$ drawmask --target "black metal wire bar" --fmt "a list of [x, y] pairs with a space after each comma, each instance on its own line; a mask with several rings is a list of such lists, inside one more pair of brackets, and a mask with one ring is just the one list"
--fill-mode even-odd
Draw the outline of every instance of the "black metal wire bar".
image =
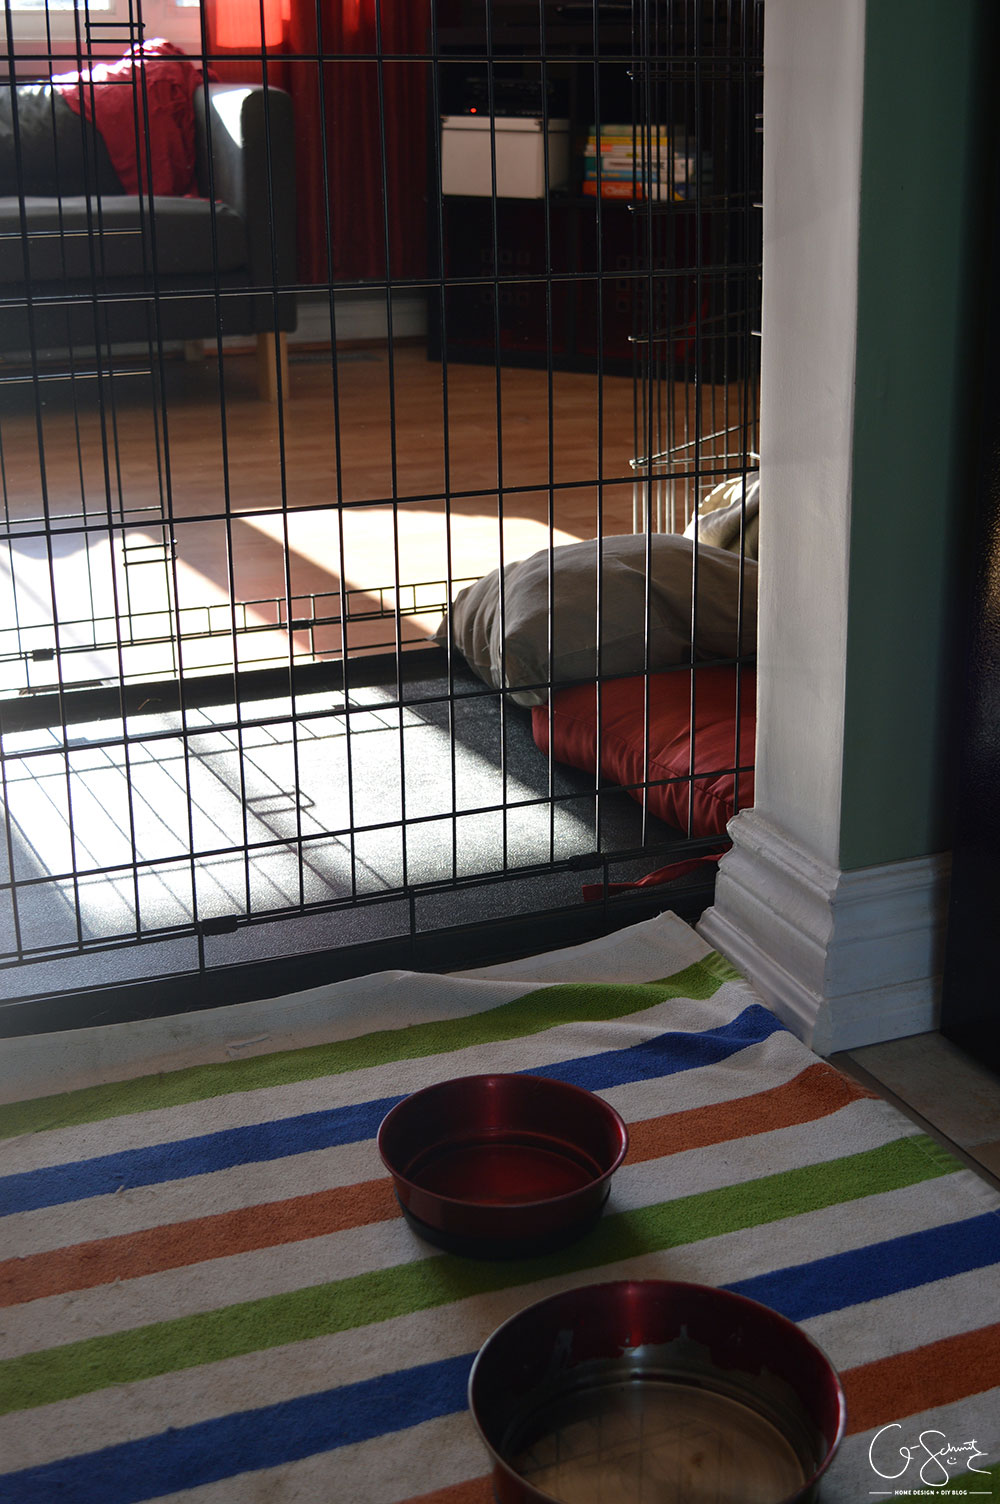
[[[445, 501], [448, 495], [452, 501], [496, 498], [496, 488], [489, 486], [443, 491], [400, 494], [396, 499], [400, 506], [418, 506]], [[381, 496], [352, 499], [309, 502], [310, 513], [337, 510], [339, 506], [347, 510], [384, 507], [392, 497]], [[678, 480], [715, 478], [723, 481], [739, 473], [731, 465], [711, 466], [703, 462], [700, 470], [689, 468], [672, 468], [670, 474]], [[222, 511], [189, 512], [183, 519], [183, 524], [225, 522], [226, 512]], [[250, 519], [275, 516], [276, 509], [272, 506], [253, 506], [234, 511], [233, 516], [242, 519]], [[17, 526], [16, 535], [23, 538], [46, 537], [55, 529], [48, 529], [37, 519], [32, 519], [32, 526]], [[508, 484], [503, 487], [503, 496], [514, 497], [538, 492], [537, 483], [528, 482], [521, 484]], [[635, 470], [626, 473], [602, 476], [604, 488], [614, 485], [631, 485], [635, 478]], [[553, 488], [558, 491], [575, 490], [590, 483], [586, 480], [572, 479], [564, 481], [554, 481]], [[89, 524], [83, 521], [74, 531], [84, 534], [90, 531], [104, 531], [105, 522]], [[654, 465], [656, 456], [639, 456], [640, 468]]]
[[27, 953], [23, 938], [19, 901], [19, 890], [15, 860], [15, 850], [13, 836], [13, 823], [10, 817], [9, 795], [6, 758], [0, 755], [0, 793], [3, 799], [4, 813], [4, 847], [9, 878], [7, 883], [0, 886], [6, 891], [10, 901], [13, 954], [16, 961], [23, 962]]
[[[24, 175], [18, 175], [18, 206], [22, 243], [22, 262], [25, 292], [24, 302], [29, 341], [29, 352], [33, 378], [34, 418], [42, 512], [47, 526], [51, 527], [52, 518], [45, 452], [44, 424], [40, 391], [37, 381], [38, 353], [32, 294], [32, 279]], [[12, 14], [9, 7], [5, 9], [11, 93], [15, 104], [11, 111], [13, 149], [16, 163], [24, 160], [16, 98], [17, 59], [14, 51]], [[57, 591], [52, 550], [47, 548], [47, 575], [48, 597], [56, 653], [57, 691], [61, 719], [63, 686], [59, 658], [60, 634]], [[66, 807], [71, 818], [73, 795], [69, 757], [65, 747], [65, 728], [64, 724], [62, 760]], [[73, 879], [74, 918], [78, 940], [82, 939], [83, 929], [78, 883]], [[75, 851], [75, 838], [70, 827], [70, 848]], [[9, 823], [9, 804], [5, 809], [5, 817]]]
[[[73, 377], [75, 366], [72, 337], [67, 316], [67, 338], [70, 362], [70, 387], [73, 400], [73, 411], [82, 509], [86, 514], [86, 496], [83, 466], [78, 397], [78, 389]], [[87, 204], [89, 218], [91, 197], [89, 137], [82, 109], [79, 120]], [[56, 128], [56, 95], [54, 90], [50, 93], [49, 111], [53, 140], [55, 176], [58, 183], [60, 176], [61, 143]], [[67, 276], [66, 232], [62, 196], [57, 199], [58, 211], [58, 236], [64, 277]], [[51, 19], [50, 8], [47, 1], [44, 9], [47, 47], [52, 50]], [[92, 275], [94, 267], [94, 246], [92, 234], [88, 239], [88, 251]], [[17, 95], [12, 93], [12, 108], [17, 109]]]
[[[606, 876], [612, 859], [598, 853], [558, 861], [553, 868], [546, 864], [522, 867], [509, 871], [463, 877], [454, 882], [434, 881], [412, 885], [406, 896], [398, 890], [360, 895], [356, 902], [346, 899], [327, 900], [310, 905], [308, 912], [313, 917], [355, 909], [375, 908], [396, 903], [403, 897], [431, 897], [448, 893], [472, 891], [492, 885], [530, 881], [533, 877], [546, 876], [553, 871], [564, 873], [600, 866]], [[212, 932], [225, 933], [302, 916], [296, 908], [242, 916], [223, 916], [205, 921], [200, 931], [187, 924], [168, 926], [146, 933], [138, 944], [146, 946], [177, 938], [187, 938]], [[85, 941], [78, 949], [52, 947], [26, 956], [23, 963], [12, 960], [0, 960], [0, 972], [18, 965], [28, 966], [71, 955], [110, 954], [137, 947], [131, 939], [101, 937]], [[648, 847], [615, 854], [614, 863], [619, 864], [641, 857], [647, 859], [657, 853]], [[196, 971], [178, 972], [174, 966], [167, 975], [179, 978], [206, 972], [204, 951], [200, 950], [199, 965]], [[692, 843], [688, 850], [692, 854], [719, 848], [717, 841]], [[567, 911], [565, 904], [546, 905], [541, 914]], [[238, 963], [211, 968], [223, 973], [233, 970]], [[579, 913], [579, 904], [573, 904], [572, 912]], [[19, 1001], [32, 1001], [34, 995], [30, 995]], [[68, 989], [66, 997], [79, 989]], [[1, 1006], [5, 1010], [13, 1005], [8, 1003]]]
[[[276, 417], [278, 443], [279, 486], [283, 552], [283, 577], [288, 627], [288, 673], [291, 702], [291, 747], [300, 905], [304, 903], [305, 879], [301, 856], [302, 842], [301, 788], [298, 731], [296, 720], [295, 645], [291, 622], [294, 614], [291, 572], [291, 549], [288, 514], [288, 480], [284, 410], [285, 402], [279, 332], [277, 247], [275, 234], [274, 185], [274, 169], [271, 151], [272, 134], [269, 95], [267, 46], [262, 41], [261, 50], [262, 96], [265, 146], [265, 184], [268, 207], [269, 251], [274, 338]], [[260, 0], [260, 26], [262, 40], [265, 32], [263, 0]], [[248, 861], [246, 867], [246, 889], [250, 893], [250, 875]]]
[[[88, 735], [87, 745], [93, 749], [112, 748], [122, 745], [124, 739], [137, 743], [177, 740], [179, 732], [175, 726], [161, 731], [143, 730], [110, 734], [104, 737]], [[348, 716], [359, 711], [370, 712], [372, 705], [361, 707], [348, 704], [345, 697], [345, 705], [325, 704], [321, 709], [298, 709], [297, 716], [300, 723]], [[379, 702], [377, 708], [383, 711], [394, 711], [406, 705], [416, 709], [440, 704], [442, 697], [439, 692], [426, 695], [409, 695], [403, 700], [389, 698]], [[464, 703], [495, 698], [497, 691], [491, 686], [484, 684], [475, 688], [465, 688], [456, 698]], [[10, 757], [27, 761], [33, 758], [51, 755], [53, 748], [49, 746], [26, 748], [12, 752]], [[245, 703], [240, 713], [245, 730], [256, 729], [271, 724], [273, 716], [251, 717], [245, 714]], [[211, 723], [212, 730], [221, 733], [234, 732], [240, 721], [220, 719]], [[18, 734], [27, 729], [38, 729], [38, 723], [34, 721], [30, 727], [16, 726], [7, 728], [6, 735]], [[562, 687], [571, 688], [590, 683], [588, 679], [560, 681]], [[741, 660], [735, 657], [727, 660], [713, 659], [713, 663], [722, 666], [737, 666]], [[687, 663], [662, 671], [666, 673], [688, 673], [690, 668]], [[546, 678], [535, 685], [525, 685], [525, 688], [545, 689], [550, 681]], [[202, 736], [205, 728], [200, 726], [193, 734]], [[21, 710], [24, 702], [14, 702], [16, 709]], [[91, 722], [96, 718], [89, 713], [84, 719]], [[47, 716], [43, 724], [47, 727], [52, 723]], [[322, 690], [313, 693], [326, 693]]]
[[[338, 595], [340, 602], [340, 628], [345, 724], [345, 766], [349, 824], [353, 832], [355, 824], [355, 775], [350, 703], [351, 687], [349, 625], [349, 593], [346, 582], [346, 540], [344, 524], [344, 477], [340, 380], [339, 375], [336, 301], [334, 289], [334, 232], [336, 227], [329, 164], [329, 150], [326, 124], [328, 103], [324, 68], [321, 63], [317, 68], [317, 91], [319, 104], [321, 176], [324, 208], [323, 220], [327, 281], [327, 297], [331, 342], [330, 353], [334, 448], [334, 466], [338, 551]], [[359, 895], [356, 840], [352, 834], [349, 844], [349, 868], [352, 900], [357, 901]], [[322, 0], [315, 0], [315, 23], [321, 52], [323, 35]]]
[[[550, 860], [555, 860], [555, 709], [551, 686], [545, 704], [547, 723], [547, 753], [546, 770], [547, 790], [551, 802], [550, 819]], [[590, 82], [593, 97], [592, 128], [598, 148], [602, 118], [600, 98], [600, 17], [595, 5], [591, 23], [593, 59]], [[547, 628], [547, 657], [550, 679], [554, 678], [555, 653], [554, 616], [554, 573], [553, 541], [550, 523], [550, 545], [548, 565], [549, 617]], [[597, 511], [597, 552], [595, 610], [599, 630], [602, 605], [603, 495], [599, 488]], [[598, 468], [598, 477], [602, 476], [603, 436], [601, 425], [603, 388], [603, 364], [601, 358], [601, 341], [598, 337]], [[602, 245], [600, 154], [597, 150], [597, 190], [595, 200], [595, 232], [597, 265], [601, 263]], [[595, 850], [600, 848], [599, 788], [601, 779], [599, 768], [594, 772], [593, 823]], [[596, 286], [597, 325], [601, 329], [602, 284], [598, 279]], [[597, 746], [600, 747], [600, 681], [598, 675], [595, 687], [598, 709]], [[556, 491], [554, 475], [550, 474], [550, 516], [554, 510]], [[577, 236], [577, 255], [583, 272], [582, 254]], [[540, 11], [544, 14], [544, 0], [540, 0]]]
[[[397, 593], [402, 583], [399, 544], [399, 504], [395, 360], [393, 329], [391, 220], [385, 111], [385, 82], [382, 52], [382, 0], [375, 0], [373, 13], [376, 45], [376, 80], [378, 107], [380, 181], [383, 209], [383, 250], [386, 272], [385, 302], [387, 326], [387, 343], [390, 477], [393, 530], [393, 576]], [[401, 704], [398, 714], [399, 779], [401, 860], [405, 888], [408, 874], [406, 759], [406, 713], [403, 707], [402, 625], [398, 611], [394, 617], [395, 637], [395, 657], [397, 696]]]
[[[74, 862], [65, 870], [20, 879], [17, 887], [29, 890], [77, 880], [81, 874], [112, 879], [118, 875], [130, 875], [134, 861], [124, 861], [83, 868]], [[305, 832], [302, 839], [305, 847], [353, 839], [359, 834], [393, 833], [398, 831], [398, 819], [387, 819], [350, 827], [346, 826], [319, 832]], [[247, 851], [261, 855], [288, 849], [287, 836], [275, 835], [270, 837], [253, 839], [247, 848], [231, 844], [201, 847], [199, 854], [206, 862]], [[587, 852], [550, 863], [547, 859], [475, 874], [480, 881], [537, 871], [541, 873], [579, 865], [584, 858], [596, 857], [602, 853]], [[501, 802], [474, 805], [462, 811], [462, 818], [471, 821], [512, 809], [525, 810], [546, 808], [549, 796], [544, 793], [533, 797], [525, 797], [511, 803]], [[678, 851], [675, 840], [656, 843], [643, 840], [633, 846], [621, 848], [613, 853], [614, 861], [644, 857], [650, 848]], [[644, 794], [651, 788], [687, 784], [687, 774], [621, 784], [622, 791]], [[437, 878], [389, 884], [378, 892], [399, 894], [411, 887], [450, 887], [452, 879]], [[163, 856], [143, 858], [138, 865], [149, 872], [176, 870], [181, 861], [175, 853]], [[416, 827], [438, 824], [444, 817], [438, 813], [410, 816], [408, 823]], [[282, 912], [311, 912], [327, 901], [318, 900], [307, 904], [277, 905]], [[579, 792], [556, 796], [558, 801], [569, 804], [579, 803]], [[729, 771], [728, 763], [723, 767], [707, 771], [706, 776], [718, 776]], [[455, 881], [464, 885], [473, 878], [464, 876]], [[350, 897], [344, 894], [336, 903], [350, 903]], [[198, 924], [197, 917], [183, 923]], [[146, 927], [150, 935], [155, 929]]]
[[[507, 682], [506, 622], [507, 616], [505, 569], [506, 547], [504, 532], [504, 434], [502, 388], [502, 337], [499, 269], [501, 264], [499, 231], [495, 78], [495, 52], [492, 7], [488, 2], [485, 7], [485, 42], [490, 143], [492, 280], [494, 359], [496, 412], [495, 431], [497, 463], [498, 579], [498, 609], [500, 636], [500, 685], [505, 686]], [[507, 754], [508, 750], [507, 701], [502, 689], [498, 697], [499, 721], [499, 776], [505, 804], [508, 784]], [[505, 817], [502, 823], [502, 867], [505, 872], [508, 866], [508, 825]]]
[[[603, 780], [600, 751], [603, 746], [604, 711], [603, 678], [600, 659], [600, 643], [604, 611], [604, 542], [605, 538], [604, 499], [604, 342], [605, 316], [604, 247], [605, 230], [600, 136], [604, 121], [601, 94], [602, 79], [599, 14], [595, 6], [593, 26], [595, 60], [593, 77], [596, 190], [594, 201], [596, 254], [595, 265], [595, 301], [597, 364], [598, 438], [596, 544], [597, 553], [595, 611], [598, 628], [598, 656], [595, 668], [595, 735], [598, 754], [595, 760], [593, 808], [595, 850], [603, 850], [601, 787]], [[550, 749], [554, 740], [554, 717], [550, 711]], [[632, 27], [634, 51], [635, 8], [633, 4]], [[632, 317], [634, 321], [636, 307], [633, 300]], [[633, 365], [633, 393], [635, 389], [635, 373]]]
[[[449, 275], [448, 286], [456, 288], [491, 288], [497, 284], [543, 285], [548, 281], [575, 286], [579, 281], [579, 272], [571, 270], [533, 273], [522, 267], [507, 273]], [[425, 276], [396, 278], [391, 282], [384, 279], [374, 279], [361, 283], [354, 279], [337, 279], [333, 284], [333, 292], [356, 292], [362, 290], [382, 294], [401, 291], [414, 292], [433, 290], [438, 284]], [[138, 293], [98, 287], [87, 297], [101, 309], [109, 310], [122, 303], [133, 305], [144, 300]], [[80, 296], [66, 291], [48, 292], [40, 289], [33, 293], [33, 304], [40, 309], [70, 308], [80, 306]], [[247, 284], [240, 287], [219, 287], [220, 301], [244, 301], [249, 291], [265, 295], [273, 291], [270, 285]], [[622, 267], [590, 275], [617, 282], [645, 282], [649, 271]], [[160, 286], [155, 298], [163, 307], [189, 299], [191, 289], [179, 289]], [[654, 203], [648, 206], [640, 205], [642, 212], [655, 218], [667, 213], [689, 218], [684, 205], [668, 206]], [[687, 268], [662, 266], [656, 269], [658, 277], [665, 282], [691, 275]], [[722, 221], [731, 213], [734, 206], [707, 204], [703, 217], [714, 216]], [[0, 295], [0, 311], [21, 308], [24, 298], [5, 293]], [[283, 284], [283, 292], [302, 295], [315, 292], [314, 284]], [[144, 295], [149, 304], [154, 301], [153, 293]], [[760, 262], [756, 262], [746, 269], [757, 270]]]
[[[231, 653], [236, 724], [234, 730], [237, 751], [240, 789], [240, 812], [244, 846], [249, 842], [244, 737], [239, 689], [240, 677], [240, 648], [236, 605], [237, 597], [232, 495], [230, 481], [229, 440], [223, 336], [218, 225], [218, 207], [214, 153], [214, 126], [208, 66], [203, 65], [201, 83], [204, 100], [206, 142], [207, 189], [210, 202], [209, 220], [212, 250], [212, 267], [211, 274], [215, 321], [215, 343], [219, 390], [220, 441], [226, 549], [225, 563], [229, 600], [229, 644]], [[202, 6], [199, 10], [199, 28], [203, 55], [208, 51], [207, 17]], [[250, 911], [252, 903], [249, 864], [244, 862], [244, 904], [246, 913]]]
[[[374, 63], [449, 62], [487, 64], [497, 56], [488, 46], [466, 50], [430, 51], [411, 51], [392, 49], [369, 51], [362, 49], [348, 51], [295, 49], [282, 46], [280, 57], [283, 62], [314, 64], [353, 61]], [[217, 53], [206, 48], [202, 53], [188, 55], [210, 64], [220, 61], [260, 66], [262, 46], [250, 50], [226, 49]], [[742, 51], [737, 47], [731, 55], [724, 52], [707, 54], [704, 59], [707, 68], [715, 68], [724, 80], [732, 67], [742, 64]], [[657, 60], [659, 71], [669, 70], [672, 75], [693, 68], [691, 53], [681, 52], [672, 55], [661, 51]], [[50, 63], [53, 55], [48, 51], [31, 51], [27, 46], [17, 45], [17, 55], [22, 63]], [[518, 49], [518, 61], [534, 64], [553, 59], [551, 48], [546, 54], [539, 47]], [[88, 21], [89, 30], [121, 24]], [[593, 60], [587, 54], [582, 61]]]
[[[754, 148], [759, 135], [755, 125], [757, 118], [759, 70], [753, 64], [754, 57], [761, 55], [759, 28], [763, 0], [742, 0], [741, 20], [745, 39], [743, 66], [740, 79], [741, 107], [739, 114], [741, 133], [743, 183], [748, 197], [752, 200], [759, 186], [759, 152]], [[741, 566], [746, 561], [746, 511], [750, 445], [751, 415], [750, 393], [753, 376], [753, 316], [757, 311], [754, 291], [759, 290], [760, 278], [747, 271], [742, 276], [743, 315], [740, 327], [741, 425], [743, 458], [740, 548]], [[744, 690], [742, 673], [738, 672], [736, 678], [733, 792], [733, 810], [740, 809], [741, 717]], [[740, 220], [741, 262], [750, 267], [754, 243], [753, 210], [747, 209]], [[742, 643], [745, 602], [745, 570], [741, 567], [738, 605], [738, 634]]]
[[[442, 471], [445, 526], [445, 583], [448, 608], [455, 595], [451, 450], [447, 298], [447, 269], [445, 251], [445, 224], [443, 182], [442, 120], [439, 36], [436, 0], [431, 0], [429, 41], [430, 47], [431, 128], [429, 138], [433, 169], [432, 180], [434, 191], [431, 198], [439, 278], [436, 295], [439, 345], [441, 357]], [[457, 879], [459, 863], [458, 836], [458, 767], [455, 692], [455, 648], [450, 629], [443, 642], [446, 658], [448, 744], [451, 811], [451, 860], [453, 877]]]
[[[657, 46], [659, 12], [654, 0], [641, 0], [640, 18], [641, 72], [640, 110], [635, 123], [632, 152], [635, 158], [637, 140], [639, 162], [644, 164], [642, 172], [634, 160], [633, 169], [637, 206], [643, 215], [643, 247], [646, 276], [645, 316], [650, 330], [655, 327], [657, 288], [655, 273], [659, 258], [655, 221], [650, 212], [650, 170], [654, 129], [658, 142], [660, 130], [649, 67]], [[646, 477], [643, 606], [643, 700], [641, 838], [645, 844], [650, 816], [648, 793], [651, 724], [650, 685], [650, 635], [652, 608], [652, 536], [654, 531], [652, 467], [647, 467]], [[646, 453], [652, 453], [659, 422], [660, 384], [656, 379], [654, 365], [657, 356], [654, 348], [648, 371], [644, 372], [644, 431], [648, 435]]]
[[[115, 556], [115, 529], [110, 471], [106, 438], [107, 429], [102, 423], [102, 452], [105, 471], [105, 491], [107, 522], [107, 552], [113, 612], [116, 622], [121, 619], [119, 587]], [[127, 742], [122, 747], [126, 786], [128, 793], [127, 805], [130, 845], [134, 854], [136, 847], [136, 830], [132, 797], [131, 750]], [[126, 723], [125, 692], [125, 667], [123, 646], [120, 635], [116, 634], [115, 650], [118, 673], [117, 685], [118, 709], [123, 731]], [[132, 885], [134, 912], [134, 922], [137, 932], [141, 926], [141, 908], [137, 868], [133, 864]], [[114, 427], [116, 466], [120, 480], [119, 452], [117, 442], [117, 429]], [[64, 736], [68, 729], [64, 723]], [[121, 555], [125, 560], [124, 548]]]
[[[174, 650], [183, 757], [187, 818], [187, 862], [193, 920], [197, 922], [199, 900], [191, 769], [188, 747], [188, 713], [185, 695], [185, 649], [180, 612], [180, 592], [175, 530], [176, 526], [170, 448], [170, 435], [162, 313], [152, 150], [152, 133], [144, 54], [139, 55], [139, 66], [130, 70], [137, 149], [142, 144], [148, 194], [148, 250], [152, 297], [147, 309], [147, 342], [158, 398], [153, 407], [158, 465], [164, 520], [161, 527], [165, 556], [165, 572], [174, 624]], [[143, 31], [142, 0], [135, 0], [140, 37]], [[144, 195], [141, 168], [139, 172], [140, 210]], [[144, 256], [147, 248], [143, 240]]]
[[[703, 272], [703, 228], [700, 212], [702, 204], [705, 119], [701, 62], [704, 15], [701, 5], [695, 5], [693, 19], [695, 43], [694, 113], [695, 187], [695, 283], [694, 366], [696, 373], [693, 455], [696, 507], [702, 481], [701, 468], [703, 434], [704, 360], [704, 314], [705, 286]], [[690, 625], [691, 662], [689, 706], [687, 817], [686, 834], [690, 837], [693, 831], [695, 779], [697, 760], [697, 740], [698, 678], [696, 670], [700, 550], [696, 545], [692, 550], [692, 579]], [[718, 145], [714, 142], [716, 170], [720, 170]]]
[[[539, 87], [541, 106], [543, 188], [543, 251], [546, 280], [544, 290], [544, 321], [545, 327], [547, 432], [546, 436], [548, 557], [546, 586], [548, 595], [546, 655], [549, 681], [553, 679], [555, 659], [555, 463], [554, 429], [555, 425], [553, 288], [553, 245], [551, 215], [551, 189], [548, 85], [549, 78], [546, 57], [546, 9], [544, 0], [539, 0], [538, 15], [541, 57]], [[549, 861], [555, 861], [556, 805], [550, 802], [549, 815]], [[551, 755], [551, 730], [548, 769], [550, 801], [553, 789], [554, 764]], [[551, 723], [552, 687], [550, 682], [547, 698]]]
[[[114, 384], [110, 382], [110, 424], [105, 381], [114, 372], [105, 369], [100, 341], [99, 307], [92, 297], [91, 308], [94, 329], [96, 389], [100, 429], [107, 564], [114, 618], [120, 620], [120, 586], [116, 565], [114, 503], [117, 496], [119, 520], [125, 518]], [[96, 180], [86, 191], [87, 245], [92, 289], [95, 295], [98, 284], [97, 257], [99, 252], [104, 271], [104, 241], [102, 231], [102, 203], [96, 188]], [[67, 310], [67, 340], [82, 513], [87, 518], [88, 500], [83, 462], [75, 355], [71, 319]], [[90, 173], [92, 151], [96, 145], [88, 129], [81, 87], [79, 120], [85, 177]], [[118, 633], [113, 648], [118, 668], [118, 709], [123, 729], [125, 724], [125, 679], [124, 652]], [[141, 920], [137, 869], [132, 869], [132, 895], [134, 922], [137, 931]], [[91, 535], [84, 539], [88, 570], [92, 619], [96, 619], [91, 568]], [[135, 852], [136, 834], [131, 793], [127, 801], [130, 845]], [[90, 96], [91, 120], [96, 120], [95, 87], [92, 70], [88, 69], [87, 86]], [[131, 792], [131, 748], [123, 747], [126, 785]], [[58, 136], [55, 130], [55, 95], [50, 102], [53, 113], [53, 136], [58, 156]], [[63, 274], [68, 280], [65, 241], [62, 245]], [[67, 739], [66, 705], [63, 701], [63, 738]], [[128, 572], [122, 571], [128, 608]], [[59, 202], [60, 231], [64, 228], [61, 196]], [[83, 74], [83, 54], [79, 51], [78, 72]], [[47, 28], [51, 46], [51, 33], [46, 5]], [[74, 22], [79, 36], [79, 13]], [[114, 484], [112, 478], [111, 456], [114, 461]]]

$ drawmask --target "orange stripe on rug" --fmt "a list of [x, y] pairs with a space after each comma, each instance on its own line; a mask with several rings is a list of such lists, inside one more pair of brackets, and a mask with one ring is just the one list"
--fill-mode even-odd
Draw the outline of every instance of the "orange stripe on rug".
[[630, 1124], [628, 1164], [812, 1121], [833, 1113], [852, 1102], [875, 1095], [828, 1066], [817, 1062], [780, 1087], [710, 1106], [705, 1106]]
[[[366, 1225], [401, 1215], [389, 1179], [384, 1178], [99, 1240], [79, 1243], [51, 1251], [0, 1262], [0, 1307], [151, 1274], [245, 1252], [252, 1252]], [[857, 1099], [872, 1095], [827, 1065], [816, 1063], [782, 1086], [734, 1100], [630, 1124], [629, 1164], [820, 1119]]]
[[486, 1476], [465, 1481], [407, 1499], [403, 1504], [496, 1504], [490, 1477]]
[[285, 1244], [386, 1220], [400, 1212], [389, 1178], [383, 1178], [113, 1237], [72, 1245], [50, 1252], [0, 1262], [0, 1307], [72, 1290], [80, 1290], [122, 1279], [130, 1279], [208, 1260]]
[[848, 1420], [847, 1433], [852, 1435], [989, 1390], [1000, 1387], [1000, 1323], [963, 1333], [844, 1372], [841, 1377], [847, 1401]]

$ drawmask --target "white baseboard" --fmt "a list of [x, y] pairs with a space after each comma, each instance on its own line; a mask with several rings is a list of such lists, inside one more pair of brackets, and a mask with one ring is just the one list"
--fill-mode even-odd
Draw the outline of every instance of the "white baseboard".
[[744, 974], [782, 1021], [821, 1055], [926, 1031], [937, 1027], [950, 857], [942, 854], [847, 872], [823, 864], [773, 827], [754, 809], [740, 813], [729, 825], [734, 845], [720, 863], [714, 903], [696, 927], [701, 936]]
[[[343, 291], [335, 295], [336, 334], [338, 343], [359, 340], [382, 340], [388, 338], [389, 318], [385, 294]], [[299, 295], [297, 329], [289, 335], [289, 344], [330, 344], [331, 322], [328, 293]], [[391, 301], [393, 339], [424, 337], [426, 333], [426, 299], [420, 294], [397, 295]]]
[[[336, 296], [335, 312], [338, 343], [354, 341], [380, 341], [388, 338], [389, 320], [385, 295], [341, 291]], [[328, 293], [310, 293], [300, 296], [297, 314], [297, 328], [288, 335], [289, 345], [330, 345], [331, 325]], [[426, 300], [422, 295], [409, 293], [392, 297], [392, 333], [394, 340], [426, 337], [427, 325]], [[148, 342], [114, 345], [115, 357], [151, 358]], [[223, 349], [230, 352], [251, 350], [255, 343], [254, 335], [237, 335], [223, 338]], [[7, 352], [3, 362], [13, 365], [30, 363], [30, 352]], [[69, 351], [53, 347], [42, 352], [44, 359], [67, 358]], [[183, 348], [181, 341], [166, 341], [163, 347], [165, 352], [176, 353]], [[215, 340], [201, 341], [207, 353], [215, 351]]]

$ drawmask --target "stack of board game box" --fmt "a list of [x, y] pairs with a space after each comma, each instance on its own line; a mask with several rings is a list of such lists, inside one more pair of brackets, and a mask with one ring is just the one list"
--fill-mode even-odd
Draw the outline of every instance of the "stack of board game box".
[[583, 190], [585, 195], [605, 198], [685, 200], [695, 195], [695, 159], [691, 136], [684, 131], [672, 131], [663, 126], [646, 127], [629, 124], [603, 124], [592, 129], [585, 144]]

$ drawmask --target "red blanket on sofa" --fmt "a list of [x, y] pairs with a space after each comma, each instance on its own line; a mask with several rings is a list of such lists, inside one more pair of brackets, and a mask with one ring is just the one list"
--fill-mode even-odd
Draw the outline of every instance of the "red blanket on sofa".
[[136, 45], [116, 61], [54, 76], [52, 81], [71, 108], [94, 125], [102, 137], [125, 194], [148, 192], [156, 195], [183, 196], [196, 193], [194, 93], [202, 81], [202, 73], [178, 47], [160, 37]]

